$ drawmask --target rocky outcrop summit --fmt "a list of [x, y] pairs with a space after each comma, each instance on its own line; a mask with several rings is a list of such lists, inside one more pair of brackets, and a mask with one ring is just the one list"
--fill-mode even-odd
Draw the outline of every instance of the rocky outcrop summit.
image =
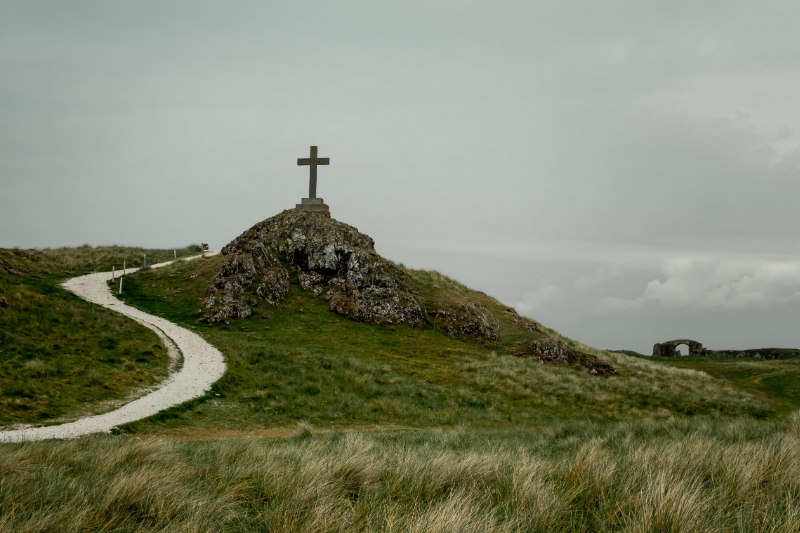
[[434, 271], [407, 271], [375, 253], [374, 240], [349, 225], [332, 219], [327, 213], [301, 210], [288, 210], [255, 225], [224, 247], [220, 253], [227, 258], [204, 299], [207, 322], [218, 323], [250, 316], [254, 306], [265, 304], [276, 306], [288, 296], [292, 283], [328, 302], [329, 310], [357, 321], [413, 327], [432, 326], [450, 337], [475, 340], [494, 347], [501, 343], [501, 322], [527, 331], [521, 336], [537, 340], [517, 343], [516, 356], [534, 358], [545, 364], [580, 366], [594, 374], [615, 375], [617, 370], [595, 356], [583, 353], [552, 337], [543, 326], [482, 293], [470, 289]]
[[359, 321], [381, 324], [404, 324], [414, 327], [424, 320], [425, 314], [417, 300], [405, 283], [405, 273], [375, 252], [373, 240], [353, 227], [332, 219], [324, 213], [287, 210], [252, 227], [223, 248], [220, 253], [229, 256], [204, 302], [204, 306], [210, 311], [206, 318], [212, 323], [231, 318], [245, 318], [251, 314], [251, 307], [261, 301], [275, 306], [288, 295], [290, 279], [294, 274], [302, 288], [326, 299], [330, 310]]

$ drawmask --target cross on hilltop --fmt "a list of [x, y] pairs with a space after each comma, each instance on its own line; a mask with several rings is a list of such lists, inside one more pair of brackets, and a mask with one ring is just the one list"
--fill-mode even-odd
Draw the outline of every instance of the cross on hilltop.
[[317, 173], [317, 165], [330, 165], [330, 158], [317, 158], [318, 149], [317, 146], [310, 146], [310, 158], [298, 158], [297, 162], [298, 166], [310, 166], [309, 198], [303, 198], [300, 204], [295, 205], [297, 209], [311, 211], [321, 211], [329, 214], [329, 207], [323, 203], [323, 199], [316, 197]]
[[330, 158], [317, 158], [318, 146], [310, 146], [310, 158], [298, 158], [297, 162], [298, 166], [309, 165], [310, 169], [309, 198], [316, 198], [317, 172], [317, 165], [330, 165]]

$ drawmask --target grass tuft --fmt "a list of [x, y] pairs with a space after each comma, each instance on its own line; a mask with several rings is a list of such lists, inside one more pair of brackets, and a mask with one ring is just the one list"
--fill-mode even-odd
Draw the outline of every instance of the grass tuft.
[[302, 441], [311, 438], [313, 434], [312, 435], [313, 426], [305, 421], [299, 421], [295, 426], [295, 428], [291, 436], [291, 438]]

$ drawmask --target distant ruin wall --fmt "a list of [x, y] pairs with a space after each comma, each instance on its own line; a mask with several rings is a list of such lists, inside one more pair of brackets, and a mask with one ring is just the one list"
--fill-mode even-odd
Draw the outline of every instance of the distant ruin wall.
[[785, 358], [787, 355], [778, 350], [772, 349], [734, 350], [711, 350], [705, 349], [701, 343], [687, 339], [680, 339], [661, 343], [655, 343], [653, 350], [653, 356], [673, 357], [682, 355], [676, 348], [681, 345], [685, 345], [688, 347], [690, 356], [699, 356], [725, 358], [747, 358], [778, 359]]
[[774, 359], [786, 358], [786, 355], [774, 350], [766, 349], [758, 349], [756, 350], [720, 350], [708, 351], [707, 356], [712, 357], [739, 358], [751, 358]]
[[655, 343], [653, 350], [653, 356], [678, 356], [681, 354], [677, 351], [677, 347], [681, 345], [687, 345], [689, 350], [689, 355], [696, 356], [700, 356], [707, 355], [708, 350], [704, 349], [702, 344], [696, 341], [685, 339], [681, 339], [660, 343]]

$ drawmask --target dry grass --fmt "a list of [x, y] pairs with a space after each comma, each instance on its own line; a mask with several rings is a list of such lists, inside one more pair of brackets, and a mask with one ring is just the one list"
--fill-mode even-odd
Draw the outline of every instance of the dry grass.
[[233, 531], [310, 532], [374, 531], [397, 532], [625, 531], [629, 532], [800, 531], [800, 415], [795, 414], [787, 423], [701, 418], [630, 422], [607, 426], [574, 423], [548, 426], [540, 431], [475, 432], [463, 430], [402, 433], [312, 433], [307, 425], [299, 426], [294, 436], [277, 442], [252, 437], [195, 442], [177, 442], [159, 438], [98, 437], [63, 443], [39, 443], [0, 446], [0, 530], [20, 532], [61, 531]]
[[[220, 428], [252, 429], [297, 424], [274, 434], [287, 436], [282, 441], [250, 437], [198, 440], [157, 437], [95, 436], [74, 441], [0, 445], [0, 531], [42, 532], [47, 531], [286, 531], [481, 532], [590, 531], [800, 531], [800, 414], [783, 421], [757, 421], [744, 415], [767, 412], [768, 403], [703, 372], [671, 367], [627, 355], [601, 352], [564, 338], [569, 345], [607, 359], [621, 370], [617, 378], [600, 378], [580, 369], [542, 365], [530, 359], [493, 355], [533, 333], [521, 329], [495, 348], [460, 342], [432, 332], [356, 324], [328, 312], [326, 304], [297, 291], [279, 309], [256, 308], [263, 316], [231, 326], [231, 330], [198, 329], [224, 351], [230, 367], [212, 400], [141, 424], [141, 428], [199, 428], [207, 436], [235, 434]], [[179, 279], [205, 287], [196, 273], [214, 270], [210, 260], [207, 265], [180, 265], [131, 277], [129, 299], [138, 285], [163, 289]], [[323, 432], [298, 418], [320, 425], [341, 424], [471, 425], [456, 429], [383, 432]], [[189, 320], [197, 310], [197, 294], [166, 299], [157, 291], [147, 304]], [[54, 360], [37, 355], [18, 365], [27, 379], [41, 381], [54, 371]], [[419, 280], [429, 290], [469, 291], [437, 273], [422, 273]], [[95, 389], [103, 376], [87, 364], [75, 372]], [[91, 310], [74, 302], [76, 329], [92, 317]], [[488, 296], [469, 292], [501, 315], [505, 308]], [[86, 257], [68, 268], [90, 268]], [[120, 359], [123, 369], [145, 363]], [[683, 413], [700, 413], [707, 416], [675, 416]]]

